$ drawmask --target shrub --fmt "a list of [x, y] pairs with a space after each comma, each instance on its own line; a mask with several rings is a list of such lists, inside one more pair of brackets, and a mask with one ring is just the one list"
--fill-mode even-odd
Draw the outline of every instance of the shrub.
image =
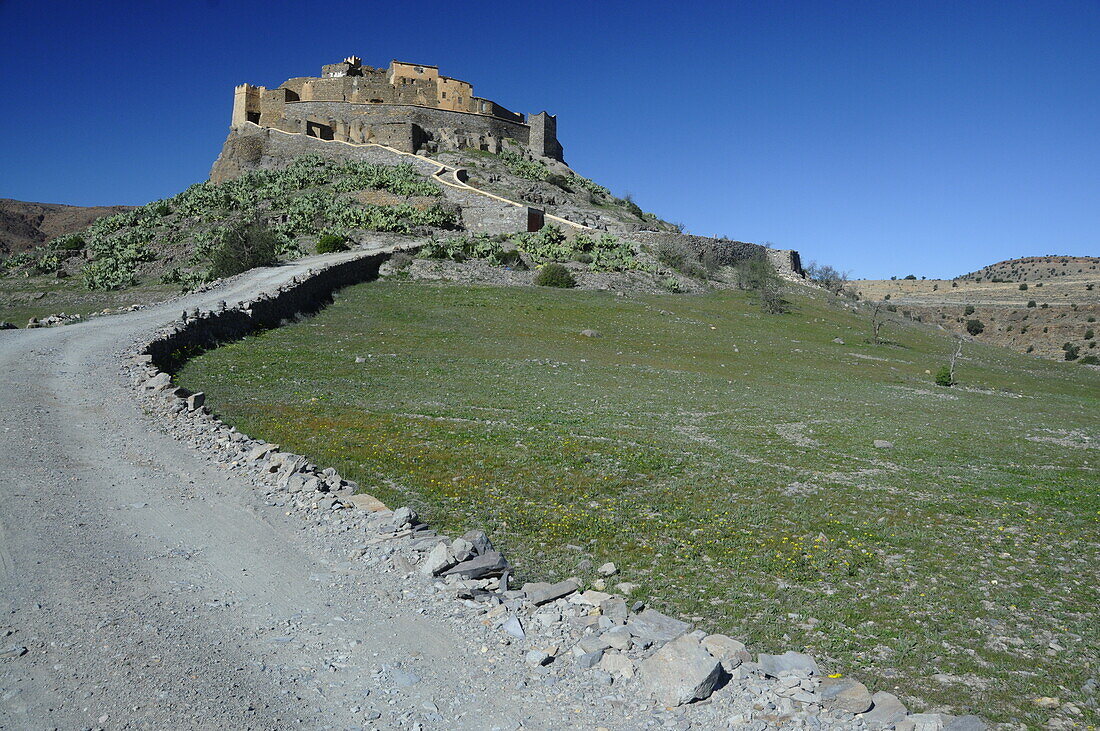
[[669, 277], [662, 282], [662, 286], [668, 291], [672, 293], [679, 293], [683, 291], [683, 287], [680, 282], [680, 281], [673, 277]]
[[389, 261], [392, 268], [396, 271], [400, 271], [405, 269], [412, 263], [413, 257], [404, 252], [397, 252], [391, 256]]
[[1025, 352], [1028, 353], [1030, 353], [1034, 351], [1034, 346], [1029, 344]]
[[1029, 308], [1033, 308], [1037, 306], [1037, 304], [1035, 300], [1029, 300], [1027, 304], [1028, 309]]
[[56, 250], [63, 251], [79, 251], [85, 248], [86, 242], [83, 236], [79, 233], [74, 233], [54, 239], [50, 244], [50, 247]]
[[985, 328], [984, 323], [977, 319], [971, 319], [966, 321], [966, 329], [969, 334], [973, 336], [976, 336], [983, 332]]
[[1063, 345], [1064, 357], [1065, 361], [1072, 361], [1077, 359], [1079, 355], [1079, 350], [1078, 346], [1068, 342]]
[[946, 387], [950, 387], [954, 385], [954, 382], [951, 375], [951, 370], [949, 366], [945, 365], [938, 369], [935, 375], [935, 383], [940, 386]]
[[256, 267], [271, 266], [278, 262], [276, 254], [280, 243], [278, 234], [257, 221], [238, 225], [225, 231], [216, 245], [211, 256], [210, 274], [214, 278], [228, 277]]
[[1092, 329], [1088, 329], [1084, 334], [1084, 338], [1085, 340], [1089, 340], [1093, 339], [1094, 335], [1094, 331]]
[[550, 183], [558, 187], [567, 192], [572, 192], [572, 188], [570, 186], [570, 179], [563, 175], [553, 173], [546, 176], [546, 182]]
[[1087, 355], [1080, 358], [1079, 363], [1085, 365], [1100, 365], [1100, 357], [1093, 355]]
[[754, 291], [758, 295], [761, 307], [764, 312], [770, 314], [780, 314], [786, 311], [786, 303], [782, 297], [781, 282], [771, 264], [761, 257], [743, 262], [738, 266], [738, 278], [740, 286]]
[[[820, 264], [815, 261], [811, 261], [805, 268], [805, 272], [807, 277], [832, 293], [837, 294], [841, 291], [848, 280], [848, 272], [840, 271], [829, 265]], [[889, 295], [886, 295], [884, 299], [889, 299]]]
[[906, 280], [916, 280], [917, 278], [915, 275], [911, 274], [904, 276], [905, 281]]
[[705, 279], [708, 275], [708, 271], [694, 250], [682, 243], [675, 241], [662, 241], [658, 244], [655, 254], [659, 262], [688, 276]]
[[538, 181], [545, 180], [550, 175], [550, 171], [545, 164], [540, 161], [528, 160], [522, 155], [510, 149], [504, 148], [499, 155], [500, 159], [511, 172], [518, 177]]
[[576, 281], [573, 275], [564, 265], [556, 263], [547, 263], [541, 267], [534, 280], [536, 285], [563, 288], [571, 288], [576, 286]]
[[1019, 290], [1021, 291], [1025, 291], [1029, 288], [1027, 283], [1021, 283], [1019, 286]]
[[967, 305], [964, 311], [964, 316], [968, 316], [974, 313], [975, 312], [975, 308], [971, 305]]
[[347, 240], [346, 236], [328, 233], [321, 236], [318, 240], [316, 247], [316, 253], [322, 254], [347, 251], [350, 250], [350, 245]]
[[632, 195], [628, 193], [623, 198], [621, 202], [624, 208], [633, 215], [638, 218], [645, 218], [644, 212], [633, 199]]

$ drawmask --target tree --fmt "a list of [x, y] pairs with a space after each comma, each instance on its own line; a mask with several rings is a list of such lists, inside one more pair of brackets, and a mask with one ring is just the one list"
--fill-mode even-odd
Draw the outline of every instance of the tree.
[[754, 291], [757, 295], [762, 309], [767, 314], [780, 314], [785, 312], [785, 302], [782, 298], [781, 282], [774, 269], [768, 261], [763, 258], [755, 258], [742, 263], [738, 269], [740, 287]]
[[828, 265], [820, 264], [815, 261], [811, 261], [804, 270], [808, 278], [834, 294], [839, 294], [847, 282], [849, 277], [849, 273], [840, 271]]
[[971, 319], [966, 321], [966, 329], [969, 334], [973, 336], [977, 336], [984, 331], [984, 324], [981, 320], [975, 319]]
[[956, 343], [956, 349], [950, 357], [949, 365], [942, 366], [937, 372], [935, 378], [935, 384], [946, 387], [951, 387], [957, 382], [955, 379], [955, 372], [956, 364], [962, 353], [963, 342], [960, 338]]
[[871, 323], [873, 335], [873, 340], [875, 344], [880, 344], [880, 331], [884, 323], [885, 302], [875, 302], [872, 307], [871, 314]]

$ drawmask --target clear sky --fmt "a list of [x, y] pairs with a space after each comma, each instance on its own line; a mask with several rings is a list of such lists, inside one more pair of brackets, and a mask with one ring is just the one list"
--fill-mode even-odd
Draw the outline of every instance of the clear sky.
[[572, 167], [694, 233], [776, 244], [865, 278], [900, 275], [954, 276], [1004, 258], [1044, 254], [1100, 255], [1100, 4], [1097, 0], [794, 2], [554, 2], [536, 3], [224, 1], [192, 2], [67, 2], [0, 0], [0, 71], [5, 99], [0, 117], [0, 197], [84, 205], [149, 202], [205, 179], [227, 132], [235, 83], [272, 86], [353, 54], [378, 67], [396, 59], [439, 65], [443, 73], [472, 82], [476, 93], [520, 112], [549, 111], [559, 116], [559, 135]]

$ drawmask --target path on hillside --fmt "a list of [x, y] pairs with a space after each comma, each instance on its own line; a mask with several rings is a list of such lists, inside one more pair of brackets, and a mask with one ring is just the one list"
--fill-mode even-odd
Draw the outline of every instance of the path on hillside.
[[[352, 256], [344, 253], [251, 272], [216, 289], [131, 313], [58, 328], [0, 332], [0, 608], [0, 728], [369, 728], [477, 728], [549, 728], [606, 726], [599, 704], [580, 698], [552, 703], [545, 688], [526, 688], [521, 668], [503, 668], [453, 628], [401, 601], [401, 579], [388, 572], [333, 560], [317, 549], [301, 522], [267, 506], [254, 488], [153, 427], [130, 394], [119, 355], [127, 346], [178, 317], [180, 311], [247, 299], [305, 272], [313, 264]], [[405, 670], [421, 675], [413, 685]]]

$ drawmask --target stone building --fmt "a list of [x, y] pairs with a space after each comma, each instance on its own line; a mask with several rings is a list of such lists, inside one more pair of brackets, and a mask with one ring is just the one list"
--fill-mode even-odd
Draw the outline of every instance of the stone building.
[[544, 112], [527, 116], [509, 110], [495, 102], [474, 95], [471, 83], [440, 75], [438, 67], [392, 61], [388, 68], [364, 67], [358, 57], [351, 56], [339, 63], [322, 66], [321, 77], [295, 77], [272, 89], [244, 84], [236, 86], [231, 124], [236, 129], [250, 122], [262, 126], [326, 139], [360, 143], [379, 143], [407, 152], [430, 152], [447, 149], [476, 149], [499, 153], [504, 138], [511, 138], [538, 155], [563, 161], [563, 150], [556, 136], [556, 117]]

